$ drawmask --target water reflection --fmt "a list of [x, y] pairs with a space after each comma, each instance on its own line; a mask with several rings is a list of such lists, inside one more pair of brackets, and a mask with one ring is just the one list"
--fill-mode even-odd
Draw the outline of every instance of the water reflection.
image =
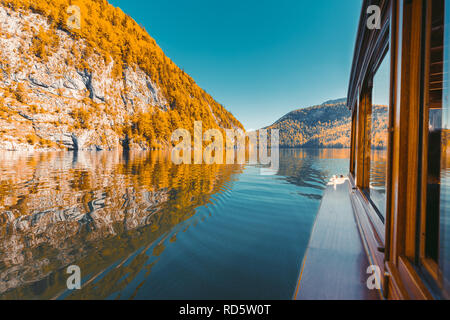
[[387, 171], [387, 156], [389, 112], [390, 74], [391, 69], [390, 50], [385, 55], [381, 64], [378, 68], [373, 78], [372, 99], [372, 107], [369, 116], [369, 132], [367, 132], [370, 143], [370, 147], [371, 151], [370, 160], [369, 190], [366, 190], [370, 199], [375, 205], [375, 206], [384, 222], [386, 215], [386, 193]]
[[383, 217], [386, 217], [386, 200], [387, 166], [387, 149], [381, 150], [371, 150], [370, 167], [370, 200], [374, 203], [376, 207]]
[[[172, 165], [168, 153], [154, 152], [125, 154], [112, 152], [90, 153], [0, 153], [0, 299], [108, 299], [211, 298], [290, 298], [324, 186], [331, 175], [347, 172], [348, 150], [286, 150], [281, 153], [279, 176], [260, 176], [258, 168], [235, 165]], [[82, 290], [70, 291], [66, 290], [66, 267], [74, 263], [82, 269]]]
[[[326, 183], [332, 175], [347, 174], [342, 168], [347, 168], [343, 164], [349, 157], [350, 152], [349, 149], [287, 149], [283, 151], [283, 156], [280, 160], [280, 166], [279, 175], [284, 177], [288, 182], [303, 188], [298, 194], [312, 199], [320, 200]], [[326, 159], [328, 162], [326, 166], [320, 166], [321, 159]], [[335, 163], [335, 167], [329, 159], [344, 160]]]
[[[47, 153], [28, 155], [13, 153], [2, 153], [0, 157], [1, 169], [0, 192], [0, 262], [0, 293], [28, 284], [34, 284], [9, 297], [34, 297], [51, 298], [57, 296], [64, 285], [66, 276], [61, 268], [75, 261], [85, 273], [97, 273], [115, 263], [118, 256], [127, 256], [146, 246], [179, 223], [190, 218], [195, 212], [194, 208], [208, 203], [212, 194], [225, 191], [232, 175], [241, 172], [241, 166], [175, 166], [167, 159], [167, 153], [155, 153], [128, 154], [117, 153]], [[126, 271], [123, 267], [119, 272], [109, 274], [118, 276]], [[139, 259], [133, 259], [134, 263], [138, 263]]]

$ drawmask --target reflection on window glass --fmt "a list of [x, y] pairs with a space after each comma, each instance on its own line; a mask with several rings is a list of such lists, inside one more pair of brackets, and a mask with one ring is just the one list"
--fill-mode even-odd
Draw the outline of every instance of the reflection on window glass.
[[428, 117], [428, 142], [427, 161], [428, 165], [427, 174], [426, 221], [425, 232], [426, 236], [425, 247], [425, 257], [438, 264], [440, 271], [439, 281], [444, 290], [449, 292], [450, 260], [450, 165], [449, 146], [450, 142], [449, 93], [449, 31], [450, 1], [434, 0], [431, 3], [432, 11], [431, 32], [429, 52], [429, 68], [427, 113]]
[[370, 146], [371, 144], [369, 197], [384, 219], [386, 215], [386, 188], [387, 166], [388, 123], [390, 84], [390, 55], [388, 52], [376, 73], [373, 80], [372, 101], [372, 109], [370, 119]]
[[444, 58], [443, 100], [442, 117], [442, 138], [441, 145], [442, 149], [441, 164], [441, 175], [440, 224], [440, 265], [443, 272], [443, 285], [448, 294], [450, 291], [450, 147], [450, 102], [449, 98], [450, 88], [449, 77], [450, 67], [449, 63], [450, 55], [450, 1], [445, 1], [445, 13]]

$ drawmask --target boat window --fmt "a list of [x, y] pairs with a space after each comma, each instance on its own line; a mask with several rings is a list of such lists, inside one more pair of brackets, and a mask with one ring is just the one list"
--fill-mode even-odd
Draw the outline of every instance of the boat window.
[[357, 122], [357, 113], [353, 112], [352, 118], [351, 137], [351, 156], [350, 171], [354, 178], [355, 177], [356, 169], [356, 154], [357, 156], [356, 148], [357, 147], [356, 140], [356, 134], [357, 126], [356, 128]]
[[450, 66], [450, 1], [448, 0], [445, 3], [445, 10], [444, 55], [443, 94], [442, 124], [443, 132], [441, 142], [442, 153], [441, 158], [441, 201], [440, 209], [441, 213], [440, 218], [440, 265], [443, 272], [443, 280], [446, 293], [450, 293], [450, 147], [449, 149], [450, 141], [450, 84], [449, 80]]
[[390, 89], [390, 55], [388, 51], [373, 78], [372, 101], [371, 111], [368, 117], [369, 138], [370, 146], [369, 187], [366, 193], [375, 207], [384, 223], [386, 215], [386, 193], [387, 171], [387, 156], [388, 134], [389, 105]]
[[450, 1], [446, 0], [430, 0], [431, 14], [428, 29], [429, 35], [426, 71], [427, 77], [425, 88], [425, 116], [428, 124], [424, 129], [426, 175], [425, 220], [421, 230], [425, 236], [422, 246], [422, 255], [425, 266], [431, 274], [438, 282], [442, 290], [449, 292], [450, 277], [450, 150], [449, 146], [450, 142], [449, 87], [449, 56], [450, 50], [449, 45], [450, 33], [449, 29], [450, 13]]

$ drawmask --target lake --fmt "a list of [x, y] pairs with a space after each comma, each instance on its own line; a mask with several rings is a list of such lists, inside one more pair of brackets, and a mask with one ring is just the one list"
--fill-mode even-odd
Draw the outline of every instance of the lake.
[[[0, 153], [0, 299], [291, 299], [295, 290], [300, 268], [325, 186], [334, 174], [348, 174], [349, 151], [336, 149], [290, 149], [280, 151], [280, 167], [277, 175], [261, 175], [259, 167], [247, 165], [173, 165], [168, 153], [160, 151], [135, 153], [108, 152]], [[71, 265], [80, 266], [82, 280], [82, 289], [67, 290], [67, 268]]]

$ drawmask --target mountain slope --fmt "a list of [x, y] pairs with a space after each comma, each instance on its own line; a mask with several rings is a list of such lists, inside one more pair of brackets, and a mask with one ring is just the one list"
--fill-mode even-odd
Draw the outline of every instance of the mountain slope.
[[[304, 147], [324, 147], [328, 148], [333, 147], [350, 147], [351, 125], [351, 114], [346, 105], [346, 99], [329, 100], [321, 105], [296, 110], [289, 113], [266, 129], [280, 129], [280, 146], [285, 148]], [[387, 126], [386, 107], [382, 106], [375, 106], [373, 111], [374, 131], [372, 139], [374, 147], [379, 148], [386, 146], [386, 140], [383, 134]]]
[[173, 63], [163, 52], [145, 30], [119, 9], [112, 6], [105, 0], [85, 0], [74, 2], [81, 9], [80, 29], [70, 29], [70, 24], [73, 12], [67, 13], [72, 1], [68, 0], [37, 1], [23, 0], [0, 0], [0, 125], [0, 149], [18, 150], [23, 149], [63, 148], [76, 149], [112, 149], [122, 146], [130, 148], [168, 147], [171, 132], [178, 128], [193, 129], [193, 121], [202, 120], [204, 128], [243, 128], [241, 124], [221, 105], [195, 83], [193, 79]]

